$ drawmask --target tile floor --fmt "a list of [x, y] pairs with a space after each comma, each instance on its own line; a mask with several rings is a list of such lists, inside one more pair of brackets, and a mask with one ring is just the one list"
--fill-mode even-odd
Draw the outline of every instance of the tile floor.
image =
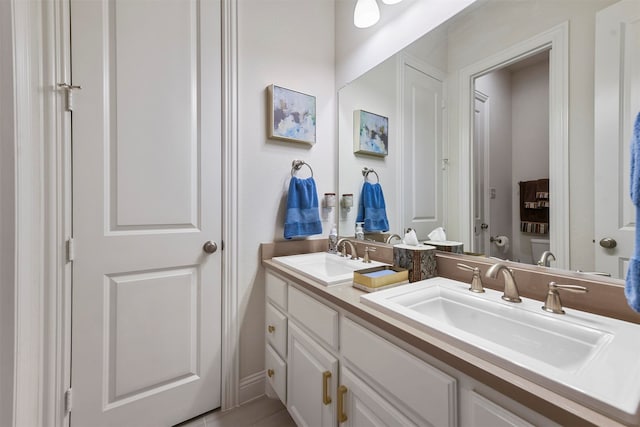
[[230, 411], [224, 412], [217, 410], [208, 413], [180, 424], [175, 427], [295, 427], [295, 424], [286, 409], [278, 399], [270, 399], [264, 396]]

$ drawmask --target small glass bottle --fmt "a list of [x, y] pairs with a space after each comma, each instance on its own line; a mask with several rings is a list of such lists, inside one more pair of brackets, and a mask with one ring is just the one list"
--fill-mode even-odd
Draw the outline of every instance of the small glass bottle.
[[355, 236], [356, 240], [364, 240], [364, 235], [363, 224], [365, 223], [359, 222], [356, 223], [355, 232]]
[[338, 239], [337, 230], [335, 225], [332, 225], [332, 227], [328, 237], [329, 246], [328, 248], [328, 252], [333, 254], [337, 253], [337, 243]]

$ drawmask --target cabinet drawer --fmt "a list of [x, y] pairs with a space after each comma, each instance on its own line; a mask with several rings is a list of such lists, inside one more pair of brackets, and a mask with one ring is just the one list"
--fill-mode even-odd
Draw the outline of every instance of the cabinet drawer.
[[276, 351], [282, 358], [286, 358], [287, 328], [287, 317], [279, 311], [275, 306], [270, 303], [266, 303], [266, 319], [265, 332], [267, 341]]
[[341, 324], [341, 351], [343, 356], [389, 393], [394, 396], [424, 420], [435, 426], [456, 426], [457, 420], [456, 379], [435, 368], [363, 327], [348, 319], [344, 318]]
[[287, 282], [283, 279], [267, 271], [265, 280], [266, 282], [266, 295], [268, 299], [281, 308], [286, 311], [287, 307]]
[[267, 345], [266, 347], [265, 364], [267, 376], [267, 380], [281, 401], [286, 405], [286, 396], [287, 372], [286, 363], [282, 360], [271, 346]]
[[338, 313], [334, 310], [330, 308], [294, 287], [289, 287], [288, 300], [289, 314], [334, 349], [338, 349]]

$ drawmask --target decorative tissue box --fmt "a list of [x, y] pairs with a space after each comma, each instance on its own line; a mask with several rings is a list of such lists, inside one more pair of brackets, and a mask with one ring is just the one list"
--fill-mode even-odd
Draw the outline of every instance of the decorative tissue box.
[[408, 272], [406, 269], [387, 265], [383, 266], [375, 267], [355, 271], [354, 274], [353, 286], [367, 292], [372, 292], [408, 283]]
[[435, 246], [424, 245], [412, 246], [404, 244], [398, 244], [393, 246], [393, 253], [394, 265], [408, 270], [408, 279], [410, 283], [431, 278], [437, 276], [437, 270], [435, 254]]

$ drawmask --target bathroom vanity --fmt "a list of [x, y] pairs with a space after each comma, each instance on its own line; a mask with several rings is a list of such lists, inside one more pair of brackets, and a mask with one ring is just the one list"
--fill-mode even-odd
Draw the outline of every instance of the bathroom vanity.
[[[480, 356], [446, 335], [423, 329], [361, 302], [362, 292], [345, 283], [328, 286], [271, 259], [264, 259], [266, 295], [266, 353], [265, 366], [269, 392], [283, 402], [298, 425], [322, 426], [355, 425], [514, 426], [539, 425], [638, 425], [638, 414], [625, 414], [614, 408], [602, 407], [552, 384], [533, 380], [495, 359]], [[442, 259], [443, 271], [450, 260]]]

